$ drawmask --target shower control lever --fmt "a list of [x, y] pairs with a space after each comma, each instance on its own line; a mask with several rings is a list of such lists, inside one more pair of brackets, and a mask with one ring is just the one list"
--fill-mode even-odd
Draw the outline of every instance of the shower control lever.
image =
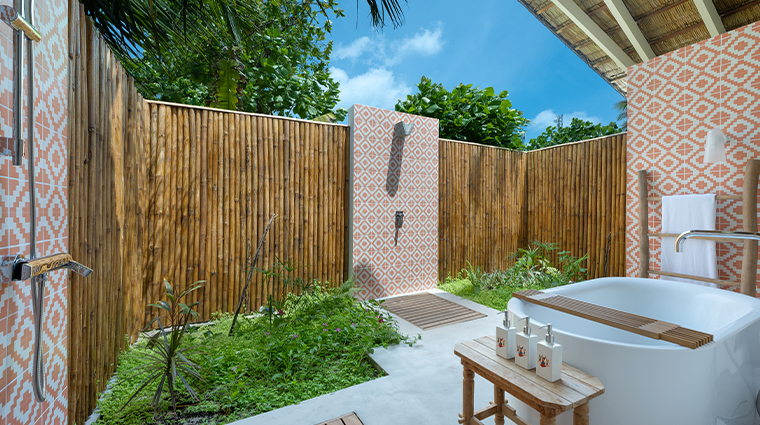
[[12, 276], [13, 280], [25, 280], [57, 270], [66, 268], [73, 271], [87, 278], [92, 272], [92, 269], [74, 261], [71, 255], [67, 253], [61, 253], [29, 260], [20, 257], [14, 264]]
[[402, 227], [404, 219], [404, 212], [402, 211], [396, 211], [395, 216], [395, 227], [394, 246], [397, 246], [399, 229]]

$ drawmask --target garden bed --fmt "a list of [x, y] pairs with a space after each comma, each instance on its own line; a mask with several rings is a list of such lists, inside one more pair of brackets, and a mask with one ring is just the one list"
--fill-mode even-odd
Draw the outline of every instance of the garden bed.
[[151, 403], [158, 386], [157, 382], [150, 383], [129, 403], [146, 376], [134, 374], [150, 362], [149, 340], [145, 338], [121, 354], [115, 385], [101, 397], [98, 404], [101, 414], [97, 424], [223, 424], [276, 409], [371, 380], [384, 374], [368, 356], [375, 347], [401, 343], [413, 344], [418, 338], [410, 338], [400, 333], [394, 319], [374, 301], [361, 302], [354, 299], [352, 286], [344, 285], [337, 289], [314, 288], [311, 293], [299, 296], [293, 295], [279, 308], [254, 317], [238, 319], [234, 332], [228, 335], [232, 320], [230, 315], [220, 315], [210, 324], [186, 329], [183, 347], [199, 349], [187, 357], [197, 366], [200, 379], [188, 374], [187, 384], [197, 395], [196, 399], [179, 379], [175, 384], [177, 407], [174, 413], [168, 389], [161, 397], [155, 412]]

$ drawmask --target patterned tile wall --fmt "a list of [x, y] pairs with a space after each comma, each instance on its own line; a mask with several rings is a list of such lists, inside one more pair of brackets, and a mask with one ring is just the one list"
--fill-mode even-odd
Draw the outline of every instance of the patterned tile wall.
[[[352, 237], [350, 249], [352, 253], [351, 265], [359, 287], [366, 289], [360, 295], [366, 298], [376, 298], [413, 292], [433, 288], [437, 283], [438, 235], [438, 120], [354, 104], [349, 113], [352, 150], [352, 219], [349, 224]], [[401, 120], [414, 123], [414, 129], [410, 136], [403, 138], [395, 136], [394, 124]], [[394, 245], [395, 211], [405, 211], [404, 221], [398, 235], [398, 244]]]
[[[67, 280], [65, 272], [59, 271], [51, 274], [46, 290], [43, 345], [46, 371], [48, 396], [44, 403], [37, 403], [32, 392], [33, 325], [29, 282], [0, 282], [0, 424], [65, 424], [67, 420]], [[40, 256], [67, 251], [67, 131], [66, 122], [68, 2], [57, 0], [36, 0], [37, 26], [43, 38], [34, 48], [34, 124], [37, 206], [37, 251]], [[28, 177], [25, 167], [14, 167], [9, 155], [12, 150], [13, 78], [13, 37], [10, 28], [0, 21], [0, 207], [0, 255], [30, 254], [30, 230], [28, 190]], [[24, 136], [29, 125], [24, 111]], [[0, 0], [0, 4], [12, 4], [12, 0]], [[26, 99], [26, 80], [24, 91], [22, 99]]]
[[[629, 68], [628, 109], [627, 226], [626, 276], [636, 276], [639, 256], [637, 170], [648, 169], [650, 196], [689, 194], [741, 194], [745, 165], [749, 159], [760, 158], [760, 21]], [[741, 281], [742, 244], [717, 243], [719, 279], [737, 282]], [[703, 164], [704, 146], [707, 132], [714, 127], [721, 128], [728, 137], [726, 164]], [[717, 230], [742, 230], [742, 203], [736, 200], [718, 200]], [[649, 232], [659, 232], [661, 228], [661, 202], [649, 202]], [[650, 268], [659, 270], [661, 247], [658, 237], [650, 240]]]

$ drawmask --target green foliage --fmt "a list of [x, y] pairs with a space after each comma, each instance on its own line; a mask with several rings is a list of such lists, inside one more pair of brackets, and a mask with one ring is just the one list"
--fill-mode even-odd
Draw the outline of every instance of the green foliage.
[[[563, 285], [581, 280], [586, 277], [586, 269], [582, 267], [582, 263], [587, 259], [587, 255], [577, 258], [572, 256], [570, 252], [559, 248], [557, 244], [551, 243], [544, 243], [533, 240], [527, 248], [521, 248], [512, 255], [515, 261], [512, 267], [507, 270], [508, 278], [512, 284], [526, 286], [540, 286], [545, 288]], [[556, 264], [551, 263], [551, 258], [555, 254], [557, 258]]]
[[[573, 257], [569, 251], [561, 250], [556, 244], [531, 241], [527, 248], [521, 248], [510, 256], [514, 259], [514, 265], [506, 270], [495, 270], [491, 272], [486, 272], [479, 267], [474, 267], [468, 262], [466, 268], [461, 270], [456, 277], [449, 276], [438, 288], [498, 310], [505, 310], [513, 292], [528, 289], [542, 289], [569, 284], [586, 278], [586, 269], [581, 266], [586, 259], [586, 254], [580, 258]], [[556, 255], [556, 264], [551, 262]]]
[[[329, 16], [335, 18], [345, 16], [335, 0], [318, 2], [293, 0], [264, 1], [256, 0], [244, 2], [225, 0], [215, 0], [203, 8], [204, 14], [191, 14], [192, 22], [184, 31], [170, 31], [160, 53], [152, 47], [138, 53], [124, 54], [119, 57], [127, 72], [135, 78], [137, 88], [145, 98], [186, 104], [201, 105], [273, 115], [294, 116], [309, 119], [333, 112], [339, 121], [344, 119], [347, 112], [344, 108], [334, 110], [339, 98], [339, 83], [331, 78], [328, 67], [332, 44], [327, 38], [332, 26]], [[181, 5], [171, 0], [159, 0], [167, 3], [167, 19], [179, 20]], [[214, 9], [216, 2], [226, 6], [226, 10], [238, 17], [229, 21], [232, 25], [218, 25], [226, 20], [226, 11]]]
[[[146, 52], [150, 56], [162, 57], [162, 51], [171, 50], [173, 44], [180, 40], [193, 50], [202, 50], [203, 41], [215, 38], [217, 31], [223, 30], [232, 35], [236, 45], [241, 45], [247, 30], [256, 26], [256, 16], [255, 9], [264, 1], [212, 0], [199, 1], [187, 0], [80, 0], [86, 13], [107, 42], [119, 57], [137, 57]], [[395, 28], [403, 24], [403, 14], [398, 0], [382, 0], [379, 5], [377, 0], [366, 0], [369, 6], [372, 25], [379, 28], [384, 27], [386, 13]], [[329, 7], [328, 3], [304, 0], [300, 4], [311, 9], [313, 3], [325, 12]], [[188, 29], [191, 34], [196, 31], [201, 37], [188, 37]], [[213, 23], [200, 28], [198, 24]]]
[[595, 124], [589, 121], [585, 121], [574, 117], [570, 125], [560, 128], [553, 126], [547, 127], [544, 133], [535, 138], [531, 139], [524, 150], [530, 150], [543, 148], [568, 143], [590, 139], [619, 133], [622, 131], [615, 122], [611, 122], [607, 125]]
[[513, 108], [507, 91], [503, 91], [497, 95], [492, 87], [481, 89], [472, 85], [459, 84], [450, 93], [440, 84], [434, 83], [424, 75], [418, 85], [419, 93], [407, 96], [406, 100], [399, 100], [395, 107], [396, 111], [419, 115], [439, 119], [440, 137], [514, 149], [522, 148], [521, 133], [528, 122], [521, 111]]
[[[124, 407], [134, 400], [146, 388], [158, 382], [151, 402], [154, 412], [158, 409], [165, 391], [169, 392], [172, 408], [176, 413], [177, 407], [177, 393], [175, 387], [181, 383], [187, 394], [193, 399], [199, 398], [187, 379], [192, 378], [202, 380], [198, 366], [189, 356], [198, 352], [200, 347], [195, 344], [183, 342], [191, 318], [197, 319], [198, 314], [194, 309], [200, 302], [196, 302], [189, 306], [181, 301], [186, 296], [204, 285], [203, 281], [196, 282], [177, 296], [170, 282], [164, 278], [165, 295], [168, 300], [148, 305], [164, 311], [165, 315], [154, 318], [145, 328], [149, 329], [156, 322], [159, 329], [151, 335], [145, 345], [136, 345], [134, 354], [143, 360], [141, 364], [127, 371], [127, 379], [145, 377], [129, 399], [124, 403]], [[161, 319], [165, 319], [165, 327]]]
[[615, 103], [614, 107], [619, 113], [617, 120], [622, 121], [621, 130], [627, 131], [627, 98]]
[[445, 291], [500, 311], [506, 310], [508, 302], [511, 298], [513, 292], [528, 289], [543, 289], [539, 287], [528, 287], [504, 285], [482, 290], [475, 292], [475, 286], [468, 279], [459, 277], [453, 278], [448, 276], [444, 283], [440, 284], [438, 288]]
[[[376, 301], [357, 301], [353, 296], [356, 290], [351, 281], [330, 290], [315, 281], [310, 291], [290, 295], [283, 301], [282, 310], [272, 309], [279, 322], [273, 326], [266, 315], [256, 315], [239, 321], [232, 335], [227, 334], [233, 318], [227, 314], [219, 314], [212, 324], [190, 329], [187, 336], [193, 344], [203, 344], [205, 353], [197, 362], [202, 368], [204, 380], [191, 382], [199, 386], [199, 400], [195, 402], [184, 387], [177, 387], [178, 398], [184, 406], [174, 415], [150, 417], [150, 405], [140, 400], [133, 402], [120, 414], [119, 407], [139, 383], [136, 379], [120, 379], [112, 391], [102, 396], [98, 403], [102, 413], [99, 423], [129, 425], [146, 423], [185, 422], [189, 418], [205, 418], [210, 425], [226, 423], [279, 408], [376, 378], [380, 374], [366, 358], [374, 347], [403, 343], [412, 344], [418, 339], [401, 334], [395, 321]], [[139, 350], [133, 347], [121, 353], [117, 374], [121, 377], [129, 369], [141, 366], [144, 360], [138, 356]]]

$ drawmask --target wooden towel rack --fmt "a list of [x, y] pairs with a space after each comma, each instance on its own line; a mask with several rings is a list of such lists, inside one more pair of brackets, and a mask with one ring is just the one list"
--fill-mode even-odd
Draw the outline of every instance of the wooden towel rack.
[[[722, 285], [742, 288], [740, 293], [756, 297], [758, 241], [744, 240], [741, 282], [725, 281], [704, 277], [649, 269], [649, 237], [677, 237], [679, 234], [665, 233], [650, 233], [648, 225], [648, 201], [661, 201], [663, 197], [648, 197], [647, 170], [639, 170], [638, 175], [639, 201], [639, 238], [640, 242], [639, 269], [639, 277], [648, 278], [650, 274], [690, 279]], [[758, 177], [760, 173], [760, 159], [751, 159], [746, 165], [742, 195], [716, 195], [717, 200], [741, 200], [743, 209], [743, 231], [755, 233], [758, 231], [757, 216], [757, 205]], [[718, 237], [695, 237], [691, 239], [700, 239], [724, 242], [734, 242], [738, 240]]]
[[602, 306], [547, 292], [532, 290], [526, 290], [513, 293], [513, 297], [545, 307], [553, 309], [630, 332], [654, 339], [668, 341], [689, 348], [694, 349], [713, 341], [713, 335], [678, 326], [679, 325], [650, 318]]

